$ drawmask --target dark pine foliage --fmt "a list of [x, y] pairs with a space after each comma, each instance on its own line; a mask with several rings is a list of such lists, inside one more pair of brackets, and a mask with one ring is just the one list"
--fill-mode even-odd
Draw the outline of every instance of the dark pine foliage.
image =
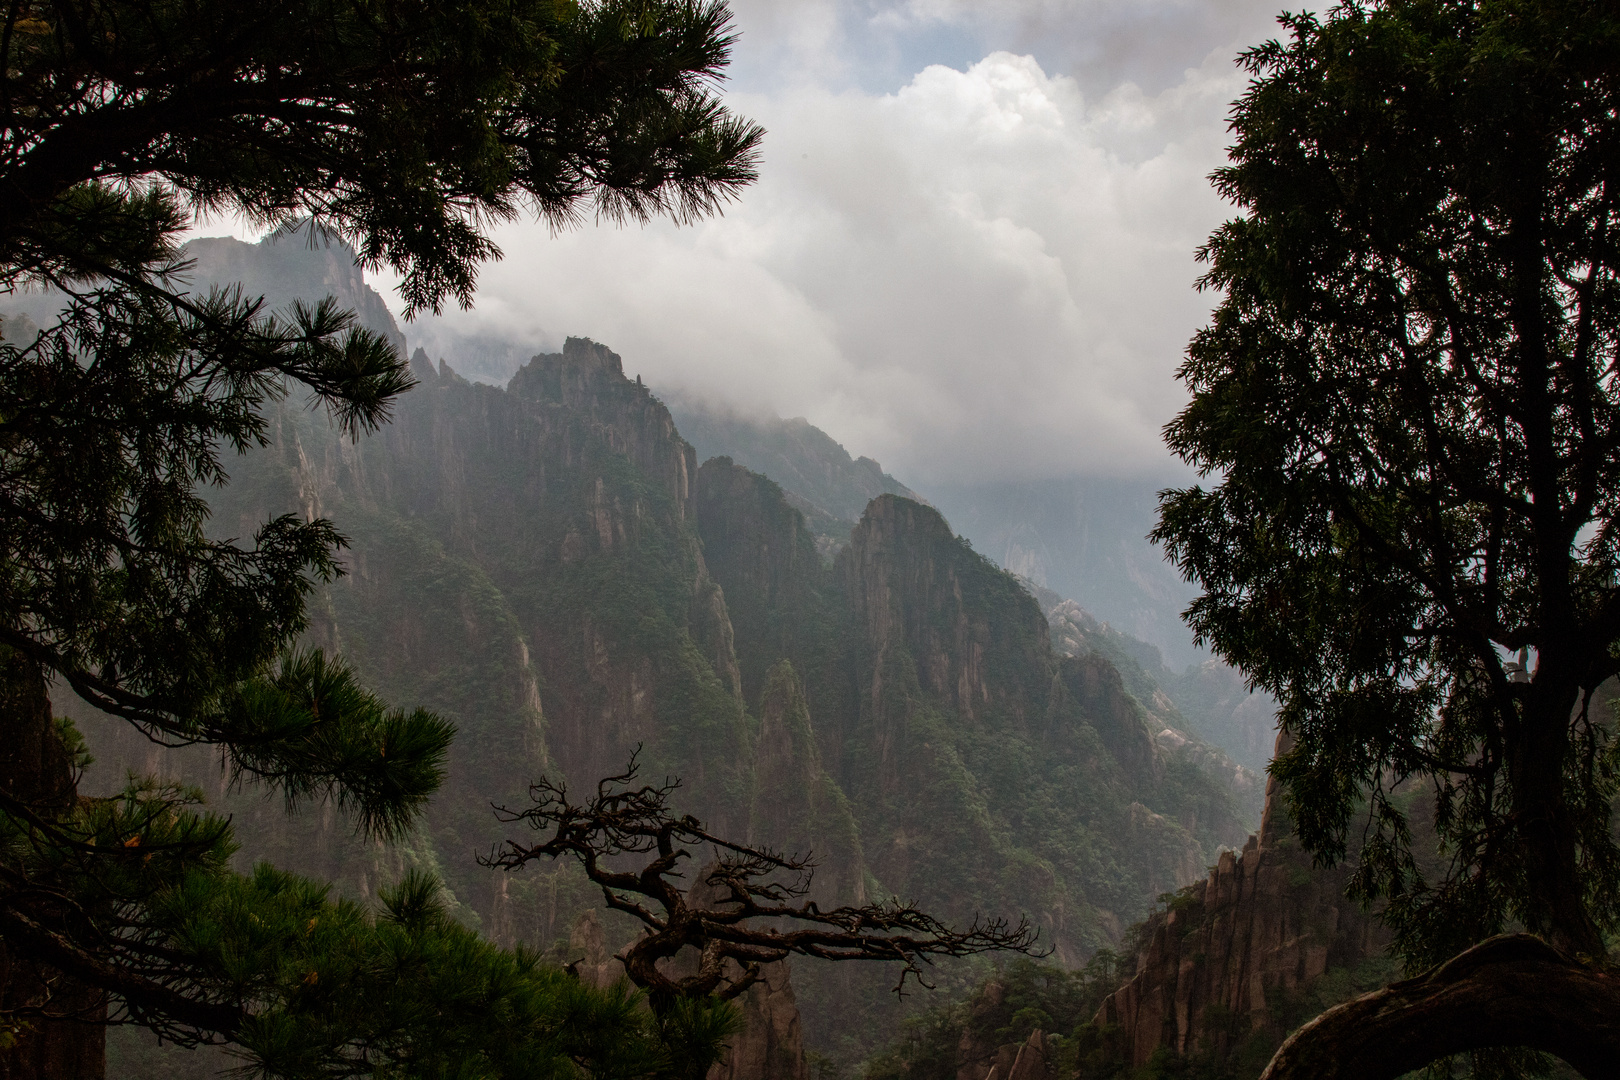
[[725, 111], [714, 92], [730, 48], [729, 11], [717, 2], [300, 2], [247, 5], [221, 0], [11, 0], [0, 27], [0, 289], [50, 286], [66, 298], [59, 318], [27, 340], [0, 340], [0, 848], [0, 927], [6, 964], [0, 1002], [15, 1064], [54, 1040], [90, 1040], [82, 1025], [128, 1019], [182, 1042], [229, 1041], [252, 1068], [271, 1075], [645, 1075], [668, 1068], [673, 1048], [640, 1018], [630, 994], [589, 992], [526, 956], [491, 948], [444, 915], [431, 880], [405, 880], [374, 914], [327, 897], [324, 887], [264, 868], [245, 878], [228, 872], [229, 823], [197, 812], [195, 793], [138, 782], [113, 800], [75, 799], [74, 735], [51, 721], [48, 693], [71, 691], [165, 745], [214, 744], [237, 779], [266, 783], [290, 805], [333, 798], [373, 837], [402, 834], [440, 781], [452, 728], [431, 713], [391, 708], [364, 689], [339, 660], [295, 649], [311, 588], [335, 575], [344, 538], [318, 517], [276, 517], [245, 541], [209, 538], [205, 492], [226, 482], [228, 456], [267, 443], [266, 406], [289, 393], [309, 395], [351, 439], [376, 428], [411, 381], [404, 359], [328, 301], [271, 314], [253, 296], [187, 292], [177, 242], [192, 213], [209, 209], [352, 240], [366, 265], [399, 270], [410, 310], [471, 301], [479, 263], [498, 254], [485, 227], [527, 211], [564, 226], [589, 209], [614, 220], [708, 215], [753, 177], [759, 127]]
[[[1283, 18], [1289, 38], [1253, 49], [1243, 59], [1255, 78], [1233, 111], [1231, 161], [1213, 180], [1243, 214], [1217, 231], [1201, 253], [1221, 305], [1193, 342], [1182, 373], [1194, 400], [1166, 431], [1172, 449], [1216, 483], [1165, 493], [1156, 537], [1204, 591], [1187, 615], [1198, 636], [1281, 701], [1280, 719], [1298, 741], [1274, 766], [1304, 845], [1332, 863], [1364, 832], [1355, 884], [1361, 899], [1381, 901], [1408, 966], [1422, 970], [1506, 929], [1527, 928], [1578, 963], [1602, 964], [1606, 935], [1620, 929], [1620, 855], [1610, 825], [1619, 758], [1595, 693], [1620, 665], [1620, 113], [1620, 16], [1612, 4], [1575, 0], [1390, 0]], [[1426, 789], [1445, 863], [1427, 877], [1413, 858], [1407, 818], [1390, 794], [1398, 783]], [[1469, 1037], [1477, 1046], [1532, 1037], [1541, 1048], [1577, 1050], [1579, 1032], [1497, 1025]], [[1416, 1011], [1429, 1035], [1460, 1028]]]

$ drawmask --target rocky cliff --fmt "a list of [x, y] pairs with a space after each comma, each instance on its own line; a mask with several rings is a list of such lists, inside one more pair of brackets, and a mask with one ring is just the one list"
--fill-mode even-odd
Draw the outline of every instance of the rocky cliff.
[[1029, 728], [1045, 698], [1052, 665], [1047, 626], [1036, 602], [1011, 576], [996, 571], [957, 537], [935, 509], [892, 494], [873, 499], [839, 559], [842, 583], [852, 609], [859, 614], [865, 655], [860, 687], [873, 711], [881, 711], [895, 658], [906, 655], [915, 665], [919, 687], [969, 721], [994, 715], [1020, 728]]
[[[1063, 957], [1076, 957], [1105, 940], [1129, 891], [1177, 886], [1203, 863], [1198, 840], [1178, 824], [1182, 793], [1171, 794], [1172, 817], [1147, 809], [1144, 803], [1161, 803], [1151, 740], [1139, 706], [1127, 695], [1099, 692], [1097, 675], [1107, 682], [1107, 662], [1056, 658], [1050, 651], [1045, 620], [1028, 592], [952, 534], [937, 510], [895, 496], [875, 499], [833, 569], [851, 615], [848, 638], [857, 697], [855, 711], [841, 718], [836, 774], [858, 808], [871, 867], [888, 887], [960, 916], [970, 909], [1041, 911], [1047, 938]], [[1122, 842], [1132, 843], [1130, 857], [1103, 856], [1120, 867], [1131, 866], [1128, 881], [1113, 877], [1092, 860]], [[966, 874], [940, 872], [950, 865], [973, 866]]]
[[705, 463], [697, 477], [697, 517], [706, 560], [728, 601], [747, 700], [752, 704], [767, 669], [799, 682], [829, 788], [847, 799], [873, 883], [961, 919], [980, 911], [1040, 911], [1049, 940], [1065, 955], [1077, 956], [1121, 931], [1134, 897], [1177, 887], [1197, 876], [1220, 842], [1240, 841], [1245, 831], [1234, 811], [1217, 811], [1225, 796], [1207, 777], [1167, 773], [1144, 712], [1109, 661], [1099, 656], [1054, 656], [1041, 608], [1015, 578], [987, 562], [954, 534], [937, 510], [893, 494], [874, 498], [831, 567], [816, 557], [805, 522], [775, 483], [722, 457]]
[[[348, 655], [366, 680], [391, 698], [434, 708], [458, 724], [448, 778], [418, 839], [418, 860], [441, 869], [466, 907], [498, 941], [556, 934], [558, 912], [584, 895], [575, 881], [489, 874], [472, 860], [505, 837], [488, 804], [522, 804], [529, 783], [545, 772], [583, 786], [622, 768], [639, 745], [647, 774], [684, 778], [686, 806], [724, 833], [747, 833], [755, 727], [744, 711], [724, 596], [707, 573], [692, 521], [693, 452], [646, 389], [624, 378], [617, 355], [583, 339], [571, 339], [562, 353], [535, 357], [506, 389], [467, 383], [444, 364], [399, 401], [392, 424], [356, 442], [343, 438], [324, 418], [290, 402], [274, 415], [274, 445], [235, 461], [231, 485], [214, 498], [214, 526], [220, 534], [242, 536], [278, 512], [331, 517], [351, 539], [345, 576], [319, 597], [312, 632], [317, 642]], [[374, 862], [328, 814], [314, 838], [249, 798], [240, 810], [251, 853], [336, 880], [364, 896], [392, 866]], [[210, 762], [183, 760], [173, 767], [225, 797]], [[139, 745], [127, 749], [140, 768], [156, 765]], [[109, 773], [123, 763], [109, 754]]]
[[1291, 835], [1275, 782], [1269, 785], [1262, 828], [1240, 852], [1223, 851], [1207, 878], [1194, 884], [1141, 926], [1135, 975], [1105, 1001], [1094, 1023], [1114, 1030], [1121, 1056], [1133, 1066], [1145, 1065], [1159, 1048], [1227, 1060], [1252, 1048], [1261, 1062], [1292, 1026], [1319, 1009], [1301, 1006], [1301, 995], [1335, 968], [1345, 972], [1381, 955], [1388, 944], [1387, 932], [1345, 895], [1349, 868], [1318, 870]]
[[196, 291], [239, 284], [245, 298], [263, 298], [267, 312], [286, 312], [295, 300], [313, 302], [329, 296], [356, 316], [357, 323], [386, 337], [403, 354], [407, 343], [381, 296], [366, 284], [353, 247], [320, 228], [313, 230], [306, 224], [287, 231], [273, 231], [255, 244], [227, 237], [197, 238], [185, 244], [184, 255], [194, 264], [187, 278]]
[[[1054, 650], [1064, 656], [1080, 658], [1092, 655], [1099, 657], [1143, 708], [1161, 759], [1224, 778], [1238, 808], [1257, 821], [1264, 801], [1264, 772], [1275, 731], [1275, 702], [1266, 695], [1248, 691], [1239, 672], [1214, 659], [1177, 674], [1166, 666], [1158, 649], [1098, 620], [1075, 602], [1031, 582], [1026, 583], [1047, 614]], [[1263, 752], [1254, 751], [1253, 745], [1262, 735], [1266, 743]], [[1237, 761], [1225, 748], [1237, 749]]]
[[746, 702], [757, 703], [769, 671], [783, 658], [791, 658], [801, 671], [815, 662], [800, 646], [825, 637], [826, 621], [836, 617], [821, 556], [803, 514], [788, 503], [784, 491], [773, 481], [721, 457], [707, 460], [697, 472], [695, 491], [696, 517], [706, 563], [724, 591], [735, 640], [735, 651]]
[[1178, 615], [1197, 593], [1163, 557], [1163, 552], [1145, 539], [1156, 518], [1157, 491], [1163, 484], [1151, 479], [1116, 479], [1100, 477], [1068, 477], [1026, 482], [992, 480], [969, 483], [935, 482], [925, 492], [960, 532], [1000, 565], [1076, 601], [1113, 625], [1158, 648], [1178, 668], [1201, 659]]
[[1046, 1080], [1054, 1074], [1050, 1066], [1047, 1040], [1043, 1032], [1037, 1028], [1024, 1041], [1003, 1044], [996, 1048], [993, 1055], [984, 1054], [966, 1058], [956, 1073], [957, 1080]]
[[745, 417], [696, 401], [676, 397], [670, 404], [681, 430], [698, 450], [700, 460], [723, 456], [751, 470], [771, 477], [782, 486], [787, 502], [801, 512], [821, 551], [828, 555], [847, 542], [850, 530], [873, 498], [892, 493], [920, 502], [922, 498], [884, 470], [878, 462], [868, 457], [852, 457], [842, 445], [802, 417], [784, 420], [773, 416]]
[[817, 862], [809, 896], [826, 908], [840, 904], [866, 904], [879, 890], [866, 864], [859, 829], [847, 796], [824, 767], [802, 686], [790, 662], [784, 659], [770, 673], [760, 699], [760, 725], [756, 745], [755, 785], [748, 840], [753, 844], [792, 855], [810, 856]]

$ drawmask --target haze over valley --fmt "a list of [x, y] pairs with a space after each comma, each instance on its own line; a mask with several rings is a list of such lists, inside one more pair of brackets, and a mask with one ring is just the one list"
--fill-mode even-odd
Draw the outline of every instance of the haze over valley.
[[0, 38], [0, 950], [0, 1080], [1413, 1080], [1598, 1080], [1620, 1056], [1620, 6], [1606, 0], [1349, 0], [1292, 11], [1242, 0], [12, 0]]
[[[1159, 649], [1048, 587], [1054, 570], [958, 539], [942, 506], [802, 419], [747, 418], [679, 396], [671, 410], [606, 345], [570, 337], [559, 352], [530, 357], [503, 387], [464, 379], [452, 358], [412, 349], [413, 389], [380, 433], [351, 442], [295, 399], [275, 410], [272, 447], [233, 462], [231, 484], [213, 497], [214, 530], [234, 536], [279, 513], [329, 517], [351, 540], [346, 575], [323, 593], [308, 639], [343, 655], [387, 699], [422, 703], [458, 724], [448, 781], [414, 840], [388, 851], [357, 846], [339, 817], [306, 822], [220, 784], [208, 754], [161, 751], [80, 709], [78, 723], [107, 748], [85, 782], [113, 786], [128, 768], [199, 783], [236, 816], [244, 854], [322, 877], [362, 899], [407, 866], [440, 873], [461, 916], [498, 942], [567, 951], [592, 895], [566, 868], [499, 876], [472, 861], [507, 836], [489, 803], [514, 803], [544, 773], [584, 786], [621, 768], [638, 748], [649, 772], [684, 779], [682, 806], [721, 832], [821, 857], [816, 895], [829, 904], [899, 893], [954, 919], [1029, 914], [1060, 962], [1071, 966], [1112, 943], [1164, 893], [1188, 884], [1258, 825], [1270, 720], [1219, 665], [1171, 667]], [[195, 288], [237, 284], [276, 308], [330, 294], [388, 340], [409, 342], [342, 245], [291, 239], [193, 241]], [[887, 1043], [900, 1014], [882, 976], [807, 967], [794, 973], [805, 1048], [853, 1066]], [[1138, 528], [1098, 513], [1098, 542], [1059, 549], [1072, 580], [1110, 582], [1095, 595], [1171, 617], [1128, 573], [1152, 558]], [[50, 294], [13, 297], [7, 328], [49, 315]], [[610, 915], [603, 924], [610, 951], [630, 928]], [[987, 514], [985, 546], [999, 542]]]

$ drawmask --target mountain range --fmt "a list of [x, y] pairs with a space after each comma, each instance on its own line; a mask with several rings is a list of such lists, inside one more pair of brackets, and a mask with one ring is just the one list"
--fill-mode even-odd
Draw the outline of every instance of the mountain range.
[[[684, 402], [673, 414], [605, 345], [570, 337], [560, 352], [536, 354], [502, 387], [471, 381], [419, 349], [410, 358], [417, 382], [379, 433], [353, 441], [298, 400], [274, 407], [271, 445], [235, 460], [229, 485], [210, 495], [216, 534], [243, 537], [276, 513], [329, 518], [350, 538], [345, 575], [318, 595], [308, 639], [347, 657], [369, 684], [396, 703], [431, 707], [458, 725], [447, 779], [415, 835], [390, 848], [359, 841], [333, 806], [298, 817], [231, 783], [207, 752], [159, 750], [124, 726], [75, 710], [99, 759], [83, 790], [118, 784], [127, 769], [191, 782], [235, 818], [243, 866], [261, 858], [333, 881], [336, 889], [365, 899], [409, 865], [436, 870], [461, 917], [501, 944], [526, 943], [565, 959], [574, 922], [600, 898], [570, 865], [500, 875], [474, 861], [510, 835], [490, 805], [519, 806], [542, 774], [584, 789], [636, 759], [647, 778], [680, 778], [679, 806], [720, 834], [819, 857], [815, 897], [831, 903], [899, 896], [948, 919], [1029, 915], [1057, 962], [1072, 965], [1114, 941], [1164, 893], [1197, 881], [1222, 850], [1242, 846], [1256, 819], [1260, 791], [1251, 754], [1228, 754], [1198, 730], [1248, 707], [1240, 681], [1206, 665], [1175, 675], [1156, 647], [1093, 617], [1078, 603], [1009, 572], [955, 533], [939, 507], [802, 420], [746, 423]], [[399, 330], [342, 245], [289, 242], [193, 241], [197, 287], [238, 283], [274, 306], [330, 294], [399, 344]], [[794, 969], [807, 1046], [852, 1062], [892, 1035], [897, 1013], [882, 976], [804, 964]], [[610, 949], [634, 931], [612, 914], [601, 921]], [[49, 297], [33, 294], [35, 320], [49, 317]]]

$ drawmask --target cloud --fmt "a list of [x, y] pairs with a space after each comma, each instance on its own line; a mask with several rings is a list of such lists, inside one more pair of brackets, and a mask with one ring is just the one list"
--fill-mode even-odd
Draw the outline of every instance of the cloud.
[[1242, 76], [1217, 54], [1153, 95], [1127, 83], [1089, 101], [1073, 78], [1047, 73], [1034, 58], [997, 51], [962, 70], [930, 65], [893, 93], [827, 89], [812, 82], [777, 91], [735, 94], [735, 105], [769, 128], [762, 178], [725, 216], [687, 229], [590, 227], [552, 239], [538, 226], [508, 226], [497, 234], [507, 258], [484, 271], [477, 310], [457, 318], [469, 328], [533, 339], [537, 348], [572, 333], [606, 342], [655, 388], [811, 419], [860, 453], [872, 454], [912, 483], [1085, 474], [1163, 476], [1172, 468], [1158, 432], [1183, 399], [1173, 374], [1188, 338], [1207, 315], [1212, 299], [1194, 292], [1196, 246], [1227, 213], [1203, 178], [1221, 161], [1227, 104], [1242, 90]]
[[1277, 33], [1276, 16], [1282, 6], [1277, 0], [795, 0], [731, 0], [742, 39], [734, 57], [734, 74], [743, 85], [784, 85], [806, 77], [846, 80], [838, 84], [892, 92], [932, 61], [962, 68], [997, 49], [1034, 56], [1046, 71], [1074, 77], [1088, 94], [1100, 94], [1128, 80], [1153, 93], [1179, 82], [1186, 69], [1199, 66], [1213, 49], [1230, 53]]

